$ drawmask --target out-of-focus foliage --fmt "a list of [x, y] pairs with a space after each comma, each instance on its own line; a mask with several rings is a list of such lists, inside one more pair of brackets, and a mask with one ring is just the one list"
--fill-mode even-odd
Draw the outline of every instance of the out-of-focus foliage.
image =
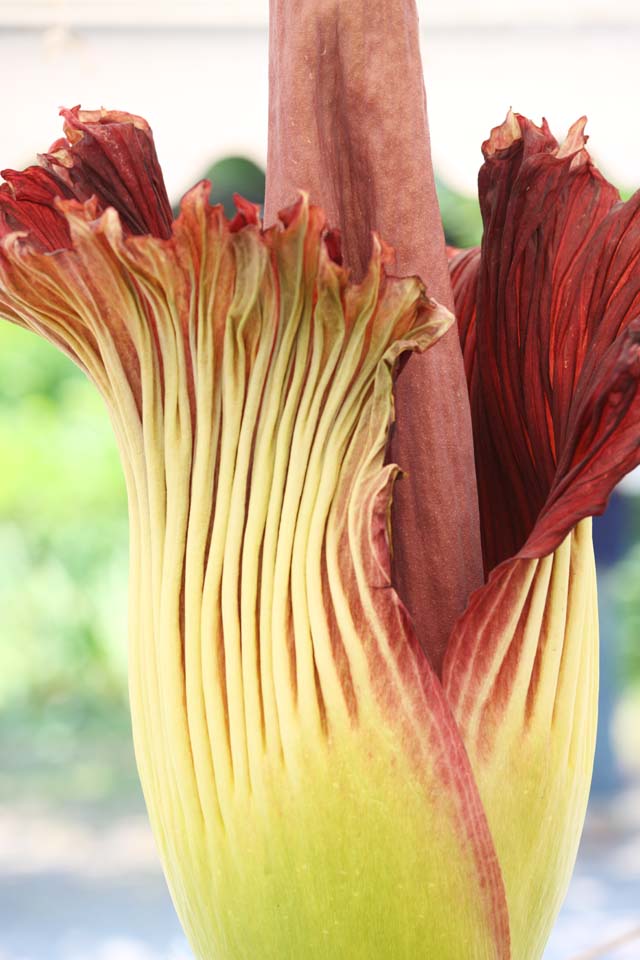
[[436, 188], [443, 221], [446, 243], [453, 247], [465, 248], [475, 246], [480, 243], [483, 229], [479, 204], [477, 198], [460, 194], [453, 190], [441, 177], [436, 177]]
[[620, 626], [620, 655], [619, 659], [622, 669], [621, 683], [626, 684], [640, 684], [640, 543], [636, 543], [616, 568], [613, 583], [614, 594]]
[[[222, 203], [227, 217], [232, 218], [236, 212], [233, 197], [234, 193], [239, 193], [246, 199], [257, 204], [262, 204], [264, 200], [265, 188], [265, 173], [259, 166], [249, 159], [238, 156], [222, 158], [214, 163], [205, 173], [204, 178], [210, 181], [212, 186], [210, 200], [212, 204]], [[179, 203], [173, 210], [177, 216]]]
[[127, 542], [125, 488], [108, 420], [97, 392], [64, 356], [35, 336], [1, 322], [0, 335], [0, 709], [52, 704], [72, 696], [90, 704], [98, 700], [122, 703], [125, 697]]

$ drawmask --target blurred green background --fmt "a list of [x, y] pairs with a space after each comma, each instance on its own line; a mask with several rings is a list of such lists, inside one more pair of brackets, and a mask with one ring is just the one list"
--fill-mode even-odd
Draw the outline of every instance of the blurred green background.
[[[78, 732], [120, 737], [128, 728], [126, 681], [127, 553], [127, 517], [124, 484], [108, 419], [96, 391], [64, 356], [31, 334], [0, 321], [0, 751], [6, 757], [10, 751], [14, 767], [27, 754], [64, 756], [65, 743], [77, 743]], [[640, 543], [635, 543], [616, 566], [611, 577], [619, 639], [611, 651], [616, 660], [619, 693], [640, 703], [640, 558]], [[213, 199], [229, 206], [234, 189], [259, 202], [264, 188], [263, 172], [242, 158], [228, 158], [206, 172], [216, 184]], [[481, 225], [477, 201], [458, 195], [441, 182], [439, 188], [448, 241], [457, 247], [479, 242]], [[640, 527], [640, 500], [628, 497], [636, 534]], [[96, 775], [85, 764], [83, 777], [96, 791]], [[38, 776], [46, 776], [45, 762], [31, 764]], [[10, 776], [10, 765], [4, 764], [0, 776]]]

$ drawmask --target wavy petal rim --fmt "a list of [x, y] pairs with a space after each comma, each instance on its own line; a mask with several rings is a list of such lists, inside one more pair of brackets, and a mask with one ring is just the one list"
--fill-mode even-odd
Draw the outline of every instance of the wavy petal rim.
[[[385, 247], [374, 238], [373, 259], [361, 283], [351, 283], [326, 235], [323, 213], [302, 197], [271, 230], [261, 231], [254, 206], [242, 202], [232, 223], [208, 203], [207, 185], [201, 183], [186, 196], [170, 236], [136, 235], [102, 197], [57, 199], [56, 208], [68, 226], [71, 247], [43, 253], [24, 233], [11, 233], [0, 242], [0, 311], [60, 345], [88, 372], [106, 399], [120, 446], [129, 492], [132, 536], [131, 585], [131, 688], [136, 750], [145, 795], [176, 905], [198, 956], [207, 957], [222, 944], [272, 960], [287, 954], [321, 958], [352, 941], [352, 957], [412, 956], [427, 943], [437, 952], [509, 960], [509, 929], [500, 870], [467, 757], [441, 689], [390, 581], [388, 514], [395, 467], [384, 463], [397, 359], [406, 350], [424, 349], [448, 328], [452, 316], [427, 297], [420, 281], [385, 276]], [[71, 143], [102, 150], [99, 129], [87, 145], [85, 127], [101, 119], [77, 116], [83, 136]], [[292, 864], [301, 871], [310, 858], [312, 870], [291, 883]], [[327, 936], [319, 936], [326, 915], [336, 920]], [[365, 875], [373, 844], [380, 853]]]

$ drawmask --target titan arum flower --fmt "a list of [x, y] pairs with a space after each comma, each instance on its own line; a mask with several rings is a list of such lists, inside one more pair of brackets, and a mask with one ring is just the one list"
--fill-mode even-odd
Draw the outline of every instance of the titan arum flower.
[[540, 957], [570, 876], [586, 806], [596, 723], [597, 611], [589, 516], [602, 511], [615, 482], [640, 460], [640, 194], [624, 205], [591, 163], [579, 121], [560, 146], [543, 127], [511, 113], [485, 144], [480, 192], [485, 229], [482, 249], [460, 254], [450, 264], [460, 336], [451, 328], [453, 306], [433, 185], [415, 10], [410, 0], [382, 0], [373, 19], [365, 1], [274, 0], [272, 4], [270, 136], [266, 224], [262, 229], [257, 208], [240, 199], [233, 221], [208, 203], [208, 185], [193, 187], [174, 222], [148, 127], [138, 116], [108, 111], [63, 110], [65, 137], [25, 172], [6, 171], [0, 194], [0, 312], [51, 340], [84, 369], [103, 395], [117, 436], [128, 486], [131, 530], [130, 690], [136, 753], [147, 805], [176, 907], [198, 960], [532, 960]]

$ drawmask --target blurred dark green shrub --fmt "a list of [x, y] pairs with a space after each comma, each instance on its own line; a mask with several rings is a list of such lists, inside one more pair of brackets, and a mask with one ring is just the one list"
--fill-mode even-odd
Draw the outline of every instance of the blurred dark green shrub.
[[[203, 178], [209, 180], [212, 186], [210, 200], [212, 204], [222, 203], [226, 215], [229, 219], [235, 215], [234, 193], [238, 193], [251, 202], [258, 204], [263, 204], [265, 192], [265, 172], [256, 164], [247, 158], [239, 156], [233, 156], [220, 159], [208, 168]], [[175, 205], [174, 212], [177, 216], [179, 204]]]

